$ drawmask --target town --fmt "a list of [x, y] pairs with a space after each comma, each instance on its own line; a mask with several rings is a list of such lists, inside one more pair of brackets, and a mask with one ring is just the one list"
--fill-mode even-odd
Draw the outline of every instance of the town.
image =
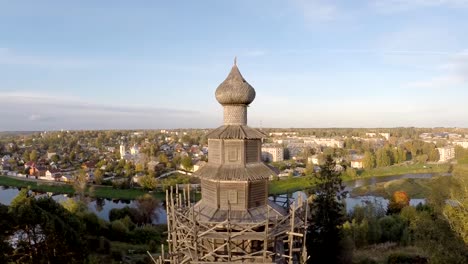
[[361, 1], [327, 0], [247, 1], [43, 1], [0, 1], [0, 214], [0, 263], [141, 264], [197, 264], [220, 263], [308, 264], [468, 264], [468, 96], [468, 0], [373, 0]]
[[[207, 130], [196, 129], [184, 130], [173, 130], [143, 131], [51, 131], [14, 134], [4, 134], [1, 138], [1, 157], [0, 170], [1, 174], [21, 178], [33, 178], [38, 180], [62, 182], [73, 182], [79, 170], [85, 170], [88, 182], [96, 184], [110, 185], [118, 188], [125, 187], [140, 186], [146, 189], [154, 189], [162, 184], [161, 180], [178, 178], [171, 184], [193, 182], [197, 180], [187, 177], [206, 164], [209, 151], [205, 134]], [[270, 129], [264, 129], [270, 137], [263, 142], [261, 151], [262, 159], [276, 169], [279, 178], [299, 177], [309, 175], [318, 171], [326, 155], [332, 155], [336, 163], [336, 170], [342, 172], [345, 178], [354, 179], [367, 170], [386, 167], [418, 164], [430, 171], [431, 165], [445, 164], [455, 161], [456, 153], [462, 153], [468, 146], [467, 130], [461, 129], [428, 129], [398, 128], [385, 130], [351, 129], [300, 129], [285, 131]]]

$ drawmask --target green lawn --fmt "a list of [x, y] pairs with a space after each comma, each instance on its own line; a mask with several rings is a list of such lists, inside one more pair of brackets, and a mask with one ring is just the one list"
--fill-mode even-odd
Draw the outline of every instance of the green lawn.
[[303, 190], [311, 187], [314, 186], [314, 180], [311, 176], [307, 176], [305, 177], [296, 177], [279, 180], [270, 181], [269, 186], [269, 195], [290, 193], [297, 191]]
[[[0, 186], [5, 186], [14, 187], [25, 188], [29, 187], [31, 190], [41, 192], [49, 192], [65, 194], [74, 194], [74, 190], [72, 186], [67, 184], [55, 184], [52, 182], [42, 182], [30, 181], [19, 179], [9, 178], [11, 177], [0, 176]], [[144, 190], [140, 189], [115, 189], [111, 187], [103, 186], [94, 186], [87, 189], [87, 194], [92, 197], [104, 198], [117, 199], [125, 199], [132, 200], [148, 192]], [[165, 199], [165, 192], [153, 192], [152, 194], [158, 199]]]

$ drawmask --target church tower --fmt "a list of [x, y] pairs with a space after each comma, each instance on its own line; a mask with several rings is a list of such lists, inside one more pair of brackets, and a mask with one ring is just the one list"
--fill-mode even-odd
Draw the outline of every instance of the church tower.
[[256, 93], [254, 89], [242, 76], [235, 63], [228, 76], [217, 88], [215, 94], [217, 100], [224, 108], [224, 124], [208, 134], [208, 164], [195, 173], [201, 178], [202, 194], [202, 200], [199, 206], [203, 208], [213, 208], [218, 214], [224, 210], [242, 210], [246, 212], [253, 208], [266, 208], [268, 197], [268, 179], [275, 173], [261, 161], [261, 139], [267, 136], [261, 132], [247, 126], [247, 107], [254, 101]]
[[255, 100], [256, 93], [254, 89], [242, 76], [235, 62], [228, 76], [217, 88], [215, 94], [217, 101], [222, 105], [224, 113], [223, 125], [207, 133], [209, 151], [207, 164], [193, 174], [201, 179], [201, 200], [194, 204], [191, 194], [190, 188], [181, 190], [177, 188], [166, 193], [169, 252], [168, 258], [170, 263], [249, 262], [274, 263], [298, 263], [305, 259], [305, 240], [307, 207], [305, 201], [292, 201], [288, 199], [281, 205], [268, 198], [268, 181], [275, 173], [261, 161], [261, 140], [267, 136], [263, 133], [247, 126], [247, 107]]
[[120, 155], [121, 159], [125, 159], [124, 158], [126, 154], [126, 148], [123, 142], [121, 142], [120, 147]]

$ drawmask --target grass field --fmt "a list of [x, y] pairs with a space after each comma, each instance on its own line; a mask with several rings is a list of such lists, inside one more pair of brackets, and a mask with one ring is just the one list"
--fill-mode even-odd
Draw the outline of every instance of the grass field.
[[364, 248], [355, 250], [353, 254], [353, 263], [377, 263], [388, 264], [388, 257], [393, 254], [396, 254], [408, 256], [421, 256], [425, 257], [425, 254], [422, 249], [414, 246], [406, 246], [408, 247], [399, 246], [395, 243], [386, 243], [382, 244], [378, 244], [374, 245]]
[[[360, 171], [356, 178], [352, 178], [346, 175], [343, 176], [343, 181], [347, 181], [366, 178], [387, 176], [408, 174], [431, 173], [444, 173], [449, 171], [449, 164], [401, 164], [392, 166]], [[278, 180], [274, 181], [270, 181], [269, 188], [269, 194], [283, 194], [289, 192], [293, 192], [306, 189], [314, 186], [314, 182], [313, 177], [307, 176], [305, 177], [297, 177]], [[363, 189], [358, 193], [364, 193], [364, 187]], [[381, 189], [376, 191], [382, 191]]]
[[407, 193], [410, 198], [427, 198], [431, 193], [435, 189], [440, 188], [440, 186], [447, 186], [452, 177], [436, 176], [429, 179], [399, 179], [386, 182], [378, 183], [374, 185], [369, 185], [361, 186], [356, 188], [351, 191], [351, 196], [357, 196], [370, 195], [379, 196], [387, 198], [391, 197], [395, 191], [403, 191]]
[[314, 180], [311, 176], [308, 176], [304, 177], [295, 177], [282, 180], [280, 180], [270, 181], [269, 186], [269, 193], [270, 195], [290, 193], [297, 191], [303, 190], [314, 186]]
[[[391, 166], [371, 169], [369, 170], [363, 170], [358, 173], [358, 178], [363, 178], [376, 177], [407, 174], [432, 173], [443, 173], [448, 172], [450, 168], [450, 164], [422, 164], [418, 163], [416, 164], [399, 164]], [[354, 180], [348, 177], [344, 177], [344, 180]]]
[[[43, 192], [49, 192], [65, 194], [74, 194], [74, 190], [72, 186], [67, 184], [59, 184], [52, 182], [45, 182], [31, 181], [19, 179], [9, 178], [11, 177], [0, 176], [0, 186], [5, 186], [23, 188], [29, 188], [34, 191]], [[115, 189], [111, 187], [103, 186], [94, 186], [87, 189], [87, 193], [90, 197], [133, 200], [142, 195], [148, 193], [147, 191], [140, 189]], [[158, 199], [160, 200], [165, 198], [165, 193], [161, 192], [153, 192], [152, 194]]]

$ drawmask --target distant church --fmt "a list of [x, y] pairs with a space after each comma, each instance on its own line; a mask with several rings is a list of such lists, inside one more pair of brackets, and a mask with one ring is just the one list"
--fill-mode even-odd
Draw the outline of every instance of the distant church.
[[235, 62], [229, 74], [217, 88], [215, 94], [217, 101], [224, 107], [224, 124], [207, 134], [209, 150], [208, 163], [194, 174], [201, 179], [201, 200], [194, 205], [190, 189], [172, 190], [166, 194], [169, 252], [164, 252], [159, 261], [163, 259], [172, 263], [215, 263], [246, 262], [269, 263], [303, 263], [305, 259], [305, 239], [307, 211], [306, 201], [293, 201], [288, 199], [281, 205], [268, 198], [268, 181], [275, 173], [261, 161], [261, 140], [267, 136], [262, 132], [247, 126], [247, 107], [255, 100], [256, 93], [253, 87], [244, 79]]
[[125, 146], [124, 142], [121, 142], [120, 147], [120, 156], [122, 160], [137, 160], [139, 157], [140, 151], [139, 153], [139, 148], [136, 144], [134, 145], [130, 148], [130, 152], [127, 151]]

